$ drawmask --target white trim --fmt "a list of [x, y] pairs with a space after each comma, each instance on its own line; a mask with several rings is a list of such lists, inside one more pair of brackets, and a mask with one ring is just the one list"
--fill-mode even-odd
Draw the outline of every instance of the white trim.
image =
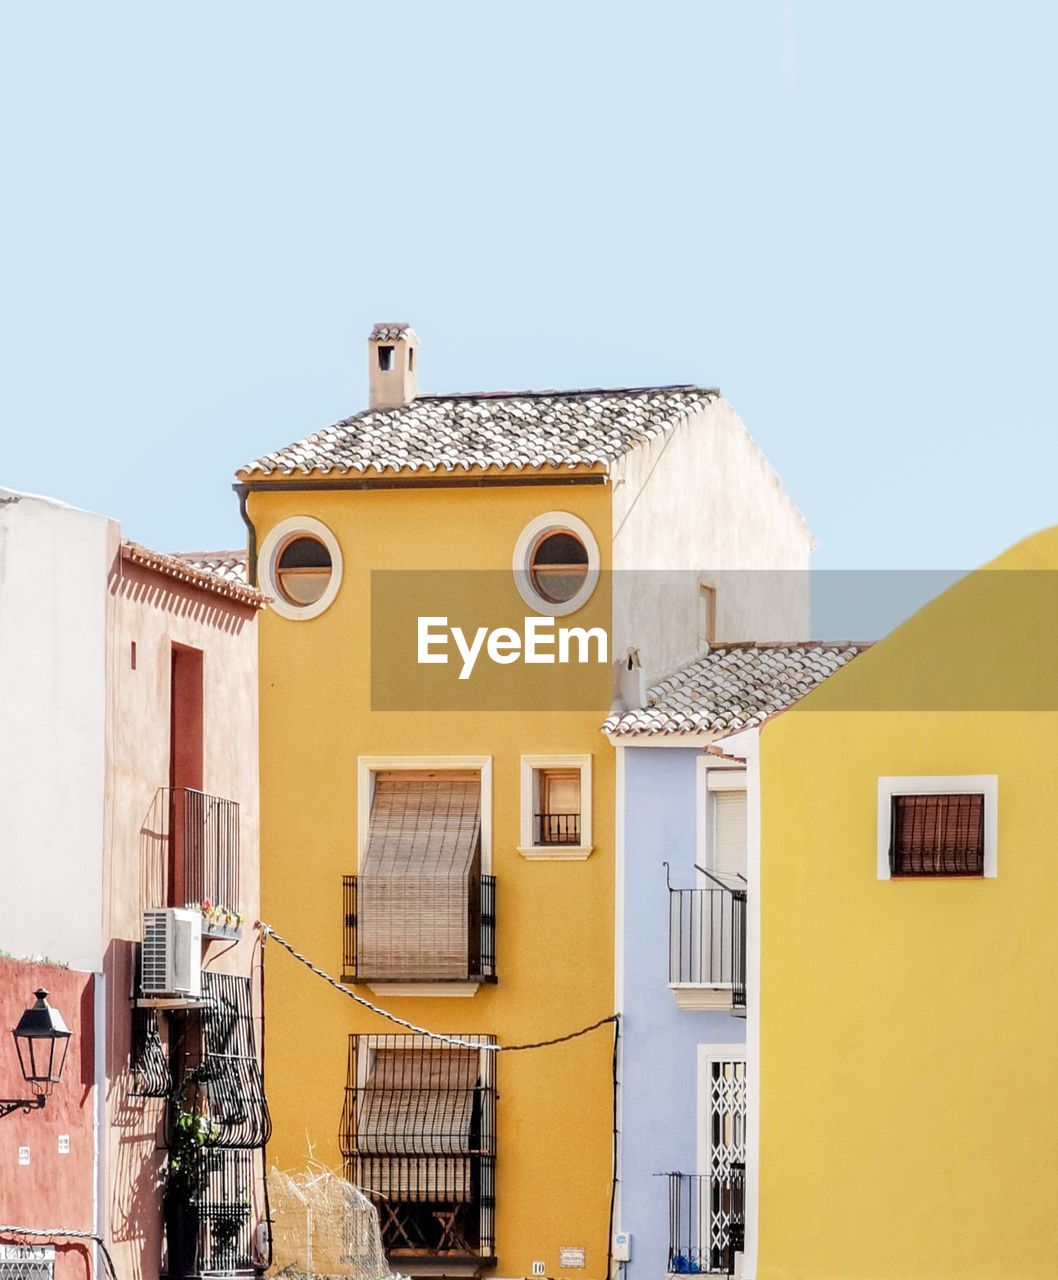
[[[616, 752], [615, 771], [614, 847], [615, 853], [614, 887], [614, 1008], [619, 1017], [617, 1049], [617, 1119], [615, 1175], [614, 1231], [622, 1231], [623, 1109], [624, 1004], [625, 968], [625, 884], [626, 854], [625, 844], [626, 762], [624, 750], [619, 747]], [[624, 1269], [618, 1263], [614, 1268], [619, 1274]]]
[[984, 798], [984, 855], [983, 878], [997, 878], [998, 794], [998, 775], [931, 775], [878, 777], [877, 837], [877, 879], [890, 880], [889, 849], [891, 830], [892, 797], [902, 795], [959, 794], [982, 794]]
[[480, 806], [481, 826], [481, 874], [492, 874], [492, 755], [475, 756], [358, 756], [357, 761], [357, 871], [361, 868], [367, 843], [375, 774], [382, 771], [413, 770], [477, 770], [480, 774], [481, 796]]
[[[711, 794], [718, 791], [747, 790], [748, 773], [741, 761], [724, 761], [708, 755], [701, 755], [696, 762], [696, 866], [715, 871], [713, 849], [714, 817]], [[699, 887], [711, 887], [707, 877], [696, 871], [696, 882]]]
[[687, 748], [702, 747], [718, 743], [718, 731], [700, 731], [686, 732], [680, 731], [669, 733], [648, 733], [644, 732], [616, 733], [608, 732], [605, 736], [613, 747]]
[[[749, 1073], [745, 1043], [736, 1042], [728, 1044], [698, 1044], [697, 1049], [696, 1099], [696, 1171], [700, 1174], [711, 1172], [711, 1138], [710, 1125], [712, 1104], [711, 1091], [711, 1064], [718, 1061], [747, 1062], [747, 1078]], [[703, 1091], [706, 1104], [703, 1108]]]
[[[534, 518], [523, 530], [516, 542], [512, 559], [512, 567], [518, 592], [525, 603], [538, 614], [555, 617], [569, 616], [585, 605], [595, 590], [600, 572], [601, 560], [598, 544], [590, 528], [582, 519], [567, 512], [551, 511]], [[588, 558], [587, 570], [582, 586], [570, 600], [558, 603], [547, 601], [536, 591], [531, 580], [529, 558], [536, 543], [550, 532], [572, 532], [584, 545]]]
[[[258, 572], [265, 591], [271, 598], [269, 607], [280, 616], [288, 620], [305, 621], [318, 617], [330, 606], [340, 589], [343, 573], [343, 560], [340, 546], [333, 532], [319, 520], [309, 516], [298, 515], [283, 519], [269, 531], [262, 541], [258, 557]], [[332, 569], [330, 580], [320, 598], [311, 604], [302, 606], [292, 604], [286, 600], [279, 588], [276, 576], [276, 563], [280, 550], [296, 534], [305, 534], [316, 538], [325, 545], [331, 557]]]
[[712, 762], [706, 757], [708, 779], [707, 786], [709, 792], [738, 790], [745, 791], [747, 787], [747, 772], [744, 768], [732, 767], [728, 764], [720, 762]]
[[[520, 759], [520, 842], [517, 851], [528, 860], [557, 861], [587, 859], [593, 851], [592, 836], [592, 754], [556, 755], [522, 755]], [[537, 845], [533, 843], [534, 785], [534, 771], [550, 768], [578, 769], [580, 773], [580, 845]]]

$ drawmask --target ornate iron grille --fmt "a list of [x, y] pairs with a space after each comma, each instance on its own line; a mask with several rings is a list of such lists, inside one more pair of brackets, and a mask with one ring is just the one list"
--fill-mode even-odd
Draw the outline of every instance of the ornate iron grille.
[[271, 1135], [271, 1124], [254, 1037], [251, 981], [250, 977], [206, 971], [202, 973], [201, 1040], [201, 1059], [188, 1073], [189, 1079], [204, 1097], [204, 1109], [217, 1128], [216, 1146], [235, 1148], [263, 1148]]
[[214, 905], [222, 904], [235, 913], [239, 908], [240, 813], [237, 802], [187, 788], [161, 788], [140, 832], [143, 855], [141, 895], [145, 908], [161, 908], [209, 901]]
[[[439, 920], [437, 884], [431, 877], [401, 877], [402, 915], [389, 922], [403, 939], [399, 945], [400, 963], [391, 967], [379, 961], [379, 948], [374, 944], [366, 957], [358, 926], [361, 906], [360, 877], [343, 876], [343, 980], [347, 982], [376, 980], [436, 981], [457, 979], [496, 981], [495, 933], [496, 923], [496, 877], [490, 876], [470, 876], [459, 883], [458, 912], [465, 913], [465, 941], [455, 964], [446, 964], [443, 976], [429, 963], [409, 966], [408, 960], [420, 952], [436, 954], [436, 948], [427, 945], [428, 939], [420, 938], [416, 948], [407, 946], [407, 929], [415, 926], [415, 920], [428, 917], [436, 929]], [[376, 936], [383, 922], [376, 919]]]
[[669, 885], [669, 981], [671, 985], [730, 986], [734, 1008], [744, 1008], [746, 1001], [746, 918], [747, 898], [745, 889], [731, 889], [718, 883], [716, 888], [676, 889]]
[[167, 1055], [161, 1040], [157, 1010], [135, 1008], [132, 1013], [131, 1082], [129, 1092], [136, 1096], [167, 1098], [173, 1092], [174, 1082]]
[[733, 1165], [723, 1176], [688, 1174], [673, 1172], [666, 1175], [668, 1181], [669, 1233], [667, 1272], [679, 1274], [734, 1274], [735, 1253], [744, 1247], [744, 1165]]
[[[390, 1257], [495, 1257], [495, 1053], [451, 1047], [418, 1035], [351, 1036], [349, 1046], [348, 1069], [340, 1136], [347, 1177], [368, 1194], [378, 1208], [384, 1247]], [[481, 1046], [495, 1042], [489, 1036], [460, 1037]]]

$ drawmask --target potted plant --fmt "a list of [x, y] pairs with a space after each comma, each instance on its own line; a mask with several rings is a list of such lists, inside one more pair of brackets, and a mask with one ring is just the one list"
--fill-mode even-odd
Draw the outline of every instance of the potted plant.
[[197, 1261], [199, 1225], [199, 1195], [205, 1176], [204, 1154], [217, 1136], [216, 1127], [199, 1111], [179, 1110], [172, 1128], [163, 1187], [163, 1212], [168, 1250], [168, 1280], [183, 1280], [195, 1274]]

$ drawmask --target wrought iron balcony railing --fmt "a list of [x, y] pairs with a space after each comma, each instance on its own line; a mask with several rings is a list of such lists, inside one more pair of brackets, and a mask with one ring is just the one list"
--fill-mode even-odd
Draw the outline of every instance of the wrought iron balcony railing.
[[536, 813], [534, 817], [535, 821], [535, 842], [540, 846], [559, 845], [577, 845], [580, 841], [580, 814]]
[[343, 982], [389, 982], [496, 981], [495, 937], [496, 885], [495, 876], [435, 876], [388, 875], [343, 877]]
[[733, 1164], [718, 1176], [671, 1172], [666, 1175], [668, 1182], [669, 1239], [666, 1271], [670, 1274], [698, 1274], [733, 1275], [735, 1267], [735, 1256], [744, 1246], [745, 1166]]
[[669, 888], [669, 984], [675, 987], [731, 988], [732, 1007], [744, 1009], [746, 1001], [746, 915], [747, 899], [745, 889], [728, 887], [710, 875], [713, 887], [688, 889]]
[[[240, 910], [240, 810], [237, 802], [190, 788], [160, 788], [141, 832], [143, 856], [143, 907], [154, 908], [208, 903], [215, 909], [222, 906], [233, 916]], [[233, 927], [206, 917], [202, 930], [208, 937], [233, 933]]]

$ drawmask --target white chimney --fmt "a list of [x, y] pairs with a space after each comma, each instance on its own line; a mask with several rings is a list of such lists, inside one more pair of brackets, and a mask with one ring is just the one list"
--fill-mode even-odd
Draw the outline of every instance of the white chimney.
[[400, 407], [408, 404], [416, 398], [416, 368], [418, 361], [418, 337], [408, 324], [392, 323], [379, 323], [374, 326], [368, 339], [369, 353], [369, 409], [380, 409]]
[[624, 655], [613, 663], [614, 705], [611, 709], [622, 712], [643, 709], [647, 703], [645, 675], [641, 666], [638, 650], [630, 647]]

